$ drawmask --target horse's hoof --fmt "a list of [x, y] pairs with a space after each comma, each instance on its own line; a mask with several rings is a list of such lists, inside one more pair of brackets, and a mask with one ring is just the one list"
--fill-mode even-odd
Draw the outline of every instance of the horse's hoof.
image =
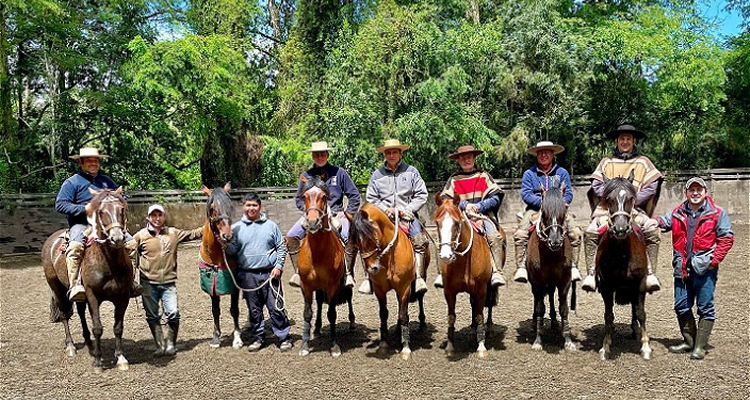
[[303, 356], [308, 356], [310, 352], [309, 351], [309, 350], [305, 348], [301, 348], [299, 351], [299, 356], [305, 357]]
[[485, 350], [479, 350], [477, 353], [477, 355], [479, 359], [483, 359], [487, 358], [488, 354], [488, 352], [485, 348]]
[[382, 356], [385, 356], [389, 354], [389, 346], [386, 344], [382, 344], [378, 346], [377, 353]]
[[600, 357], [602, 361], [606, 361], [608, 357], [608, 352], [603, 349], [603, 348], [599, 350]]
[[651, 359], [652, 350], [649, 348], [645, 349], [642, 349], [641, 352], [642, 358], [647, 361]]
[[76, 354], [76, 349], [74, 345], [70, 345], [66, 347], [66, 352], [69, 357], [74, 357]]
[[221, 343], [221, 341], [219, 337], [213, 337], [209, 343], [210, 348], [215, 349], [220, 347]]
[[93, 372], [99, 374], [103, 372], [103, 367], [99, 366], [93, 368]]
[[564, 347], [566, 351], [571, 352], [572, 352], [576, 351], [576, 347], [574, 343], [570, 342], [566, 343], [565, 343]]
[[128, 371], [129, 369], [129, 363], [125, 362], [126, 363], [118, 363], [117, 366], [120, 371]]
[[400, 356], [402, 360], [406, 361], [410, 360], [411, 356], [411, 350], [407, 348], [405, 348], [400, 352]]
[[349, 332], [354, 332], [356, 329], [356, 324], [354, 322], [350, 322], [349, 327]]
[[539, 343], [535, 342], [532, 346], [532, 350], [538, 351], [543, 349], [543, 347], [541, 343]]
[[341, 350], [339, 346], [338, 345], [334, 345], [331, 349], [331, 356], [334, 357], [338, 357], [342, 355]]
[[232, 344], [233, 349], [237, 350], [241, 349], [244, 345], [244, 343], [241, 338], [241, 334], [240, 331], [236, 331], [235, 330], [234, 335], [233, 346]]

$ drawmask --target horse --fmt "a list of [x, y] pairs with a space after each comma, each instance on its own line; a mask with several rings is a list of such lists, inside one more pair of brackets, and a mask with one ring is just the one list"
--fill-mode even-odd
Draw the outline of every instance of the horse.
[[327, 315], [330, 326], [330, 354], [335, 357], [341, 356], [341, 351], [336, 341], [336, 306], [348, 302], [350, 330], [354, 327], [355, 319], [352, 302], [352, 288], [345, 286], [345, 276], [344, 245], [331, 224], [333, 217], [328, 206], [329, 190], [325, 182], [315, 177], [307, 181], [303, 187], [305, 210], [305, 217], [301, 224], [307, 233], [301, 244], [298, 259], [298, 270], [301, 290], [304, 300], [302, 343], [299, 356], [308, 356], [312, 313], [313, 293], [317, 297], [317, 312], [314, 335], [319, 335], [322, 323], [321, 318], [323, 301], [329, 304]]
[[487, 326], [492, 326], [491, 311], [497, 300], [497, 289], [492, 287], [490, 282], [492, 273], [491, 254], [487, 241], [476, 235], [467, 214], [459, 209], [458, 204], [460, 200], [457, 196], [451, 201], [443, 200], [440, 193], [436, 193], [435, 200], [437, 207], [433, 218], [438, 227], [439, 255], [442, 262], [443, 290], [448, 309], [448, 323], [447, 344], [445, 350], [447, 356], [454, 355], [455, 311], [457, 294], [462, 292], [469, 293], [472, 310], [472, 319], [471, 328], [476, 336], [478, 358], [486, 358], [488, 352], [485, 346], [485, 338], [486, 328], [483, 313], [485, 307], [489, 308]]
[[[534, 311], [533, 316], [536, 338], [532, 346], [532, 350], [542, 350], [541, 330], [543, 326], [545, 311], [545, 295], [550, 298], [550, 313], [551, 327], [556, 328], [557, 324], [553, 297], [556, 289], [558, 294], [559, 312], [562, 324], [562, 333], [565, 341], [564, 348], [569, 351], [575, 351], [576, 347], [571, 338], [571, 331], [568, 319], [569, 310], [568, 297], [571, 287], [571, 270], [573, 262], [572, 247], [565, 228], [567, 208], [563, 198], [565, 184], [560, 182], [559, 176], [553, 176], [548, 189], [542, 188], [542, 201], [540, 209], [540, 213], [534, 228], [535, 234], [530, 235], [528, 244], [526, 265], [534, 300]], [[575, 297], [573, 297], [571, 309], [575, 310]]]
[[613, 304], [632, 304], [632, 320], [631, 325], [633, 338], [641, 337], [641, 345], [640, 353], [644, 360], [649, 360], [652, 352], [646, 327], [645, 297], [646, 293], [647, 259], [645, 243], [640, 232], [635, 229], [632, 214], [635, 202], [636, 190], [632, 183], [634, 175], [632, 171], [628, 178], [617, 177], [612, 179], [604, 178], [605, 183], [602, 202], [609, 209], [608, 221], [598, 246], [595, 264], [597, 286], [605, 305], [605, 335], [602, 348], [599, 350], [602, 361], [610, 356], [611, 337], [614, 330], [614, 321]]
[[[118, 369], [125, 371], [130, 367], [122, 349], [123, 319], [130, 300], [130, 287], [134, 277], [133, 266], [125, 246], [126, 214], [128, 209], [121, 187], [115, 190], [97, 190], [89, 189], [93, 197], [90, 202], [93, 212], [87, 215], [91, 231], [89, 237], [93, 239], [85, 251], [81, 265], [81, 279], [85, 286], [86, 302], [77, 302], [77, 310], [80, 317], [85, 343], [94, 359], [92, 364], [95, 372], [103, 372], [100, 343], [103, 331], [100, 315], [100, 304], [105, 301], [110, 301], [114, 306], [115, 355]], [[69, 285], [65, 258], [63, 248], [67, 246], [65, 230], [61, 229], [52, 234], [45, 242], [42, 251], [42, 263], [46, 280], [51, 290], [50, 315], [51, 322], [62, 322], [65, 330], [65, 343], [68, 356], [75, 356], [76, 350], [69, 329], [69, 320], [72, 314], [72, 304], [68, 299], [66, 292]], [[91, 315], [94, 340], [92, 344], [85, 316], [86, 303]]]
[[198, 264], [201, 278], [201, 288], [211, 297], [214, 328], [209, 344], [211, 348], [219, 348], [221, 344], [220, 313], [220, 296], [230, 294], [230, 313], [234, 321], [233, 344], [233, 349], [240, 349], [244, 344], [241, 338], [241, 330], [239, 326], [239, 291], [234, 281], [233, 270], [237, 265], [228, 262], [224, 250], [232, 240], [233, 236], [232, 227], [233, 203], [228, 193], [232, 187], [228, 183], [222, 188], [216, 188], [212, 190], [204, 186], [202, 190], [208, 197], [206, 204], [206, 217], [203, 229], [202, 243], [200, 247]]
[[[414, 295], [415, 266], [414, 251], [411, 242], [404, 231], [396, 226], [383, 211], [371, 204], [366, 204], [355, 214], [352, 225], [350, 240], [354, 240], [363, 260], [363, 266], [370, 279], [379, 304], [380, 327], [379, 354], [384, 355], [388, 353], [388, 313], [386, 294], [391, 290], [395, 290], [399, 309], [398, 317], [402, 348], [400, 354], [403, 361], [411, 358], [408, 306], [409, 302], [419, 301], [419, 310], [420, 330], [426, 326], [423, 299], [424, 293]], [[429, 265], [429, 250], [425, 255], [425, 265]]]

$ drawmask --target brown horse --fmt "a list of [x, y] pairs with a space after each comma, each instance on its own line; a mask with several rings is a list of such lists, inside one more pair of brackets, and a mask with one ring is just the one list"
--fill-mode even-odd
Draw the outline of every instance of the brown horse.
[[[530, 235], [528, 246], [526, 265], [529, 276], [529, 280], [534, 298], [534, 328], [536, 337], [531, 349], [542, 350], [541, 330], [543, 326], [545, 311], [545, 295], [550, 298], [550, 317], [552, 329], [557, 326], [553, 297], [556, 289], [558, 294], [559, 312], [562, 323], [562, 333], [565, 341], [564, 348], [569, 351], [573, 351], [577, 348], [571, 339], [571, 331], [568, 319], [569, 310], [568, 297], [571, 287], [571, 270], [573, 262], [573, 255], [570, 242], [565, 227], [567, 208], [563, 198], [565, 184], [560, 182], [559, 176], [554, 176], [550, 181], [550, 187], [546, 189], [542, 188], [542, 200], [539, 218], [536, 225], [534, 234]], [[572, 307], [575, 311], [575, 304], [574, 299]]]
[[448, 308], [448, 326], [446, 354], [451, 357], [454, 353], [454, 339], [456, 315], [455, 311], [457, 294], [462, 292], [469, 293], [472, 310], [472, 330], [476, 335], [478, 358], [485, 358], [488, 352], [485, 346], [485, 337], [486, 329], [483, 312], [486, 306], [489, 310], [487, 326], [492, 326], [491, 310], [496, 304], [498, 290], [490, 285], [492, 271], [491, 254], [487, 241], [475, 233], [466, 214], [457, 207], [460, 200], [457, 195], [452, 201], [443, 201], [441, 194], [437, 193], [434, 200], [438, 206], [434, 214], [434, 219], [438, 228], [439, 254], [442, 262], [443, 290]]
[[303, 188], [305, 209], [305, 218], [301, 223], [306, 232], [299, 251], [298, 268], [301, 289], [304, 300], [304, 318], [300, 356], [305, 356], [309, 354], [308, 344], [310, 336], [313, 294], [316, 294], [318, 308], [314, 335], [320, 335], [322, 306], [323, 302], [329, 303], [327, 315], [330, 326], [330, 354], [336, 358], [342, 354], [336, 342], [336, 305], [348, 303], [349, 311], [350, 330], [354, 328], [355, 319], [352, 303], [352, 288], [344, 285], [345, 268], [343, 243], [331, 225], [332, 216], [328, 207], [329, 190], [325, 182], [317, 178], [312, 178], [306, 182]]
[[[354, 216], [350, 240], [354, 240], [364, 262], [364, 269], [368, 273], [379, 304], [380, 328], [380, 339], [378, 351], [382, 356], [388, 353], [388, 313], [386, 293], [395, 289], [399, 309], [398, 318], [402, 346], [401, 359], [408, 360], [411, 355], [409, 344], [410, 339], [408, 305], [410, 301], [418, 301], [420, 310], [420, 329], [425, 328], [425, 318], [423, 302], [423, 293], [412, 296], [415, 277], [415, 264], [413, 247], [407, 235], [393, 223], [383, 211], [371, 204], [365, 204]], [[425, 254], [425, 265], [429, 265], [429, 250]]]
[[636, 190], [632, 184], [633, 176], [632, 171], [628, 179], [620, 177], [610, 179], [606, 178], [602, 201], [609, 211], [608, 226], [599, 243], [596, 258], [596, 274], [597, 286], [605, 304], [605, 336], [600, 353], [602, 361], [610, 356], [611, 337], [614, 330], [614, 321], [613, 304], [632, 304], [632, 323], [633, 337], [637, 338], [640, 332], [642, 346], [640, 352], [645, 361], [649, 359], [652, 351], [649, 345], [649, 338], [646, 328], [645, 300], [646, 292], [647, 260], [645, 244], [640, 233], [635, 230], [631, 216], [635, 202]]
[[223, 188], [216, 188], [212, 190], [204, 186], [203, 191], [208, 197], [206, 205], [206, 218], [203, 229], [203, 234], [198, 261], [201, 277], [201, 287], [211, 297], [214, 328], [210, 343], [210, 348], [218, 348], [221, 344], [220, 315], [220, 296], [230, 294], [230, 313], [234, 321], [233, 342], [233, 349], [240, 349], [243, 345], [239, 323], [239, 291], [234, 283], [235, 265], [228, 263], [224, 250], [232, 240], [233, 236], [232, 227], [233, 203], [228, 193], [231, 187], [228, 182]]
[[[85, 251], [81, 266], [81, 278], [85, 287], [86, 297], [92, 321], [92, 328], [94, 335], [93, 346], [85, 317], [85, 303], [79, 301], [77, 308], [81, 321], [84, 340], [94, 358], [93, 365], [95, 372], [102, 372], [101, 351], [100, 344], [103, 331], [100, 316], [100, 305], [104, 300], [113, 303], [115, 320], [113, 330], [115, 337], [115, 353], [118, 368], [123, 371], [129, 369], [129, 364], [122, 351], [122, 339], [124, 315], [129, 304], [129, 290], [134, 277], [133, 267], [125, 246], [125, 236], [127, 204], [121, 194], [122, 188], [115, 190], [90, 191], [93, 196], [90, 203], [94, 211], [88, 216], [93, 241]], [[68, 299], [66, 292], [69, 285], [65, 257], [61, 249], [67, 244], [63, 229], [51, 235], [45, 242], [42, 252], [42, 263], [46, 280], [51, 290], [50, 318], [52, 322], [62, 322], [64, 326], [66, 350], [69, 356], [75, 355], [76, 350], [71, 337], [68, 322], [72, 314], [72, 304]]]

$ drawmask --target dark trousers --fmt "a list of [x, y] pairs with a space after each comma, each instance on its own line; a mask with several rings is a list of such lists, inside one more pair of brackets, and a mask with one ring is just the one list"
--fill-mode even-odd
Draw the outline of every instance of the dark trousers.
[[[282, 341], [286, 339], [290, 331], [290, 323], [285, 311], [280, 311], [275, 308], [283, 308], [284, 304], [277, 297], [276, 292], [280, 292], [281, 288], [281, 283], [279, 278], [265, 284], [262, 288], [249, 292], [243, 290], [243, 296], [249, 309], [251, 327], [250, 331], [254, 342], [257, 341], [263, 342], [264, 337], [265, 321], [263, 307], [265, 306], [268, 310], [273, 333]], [[239, 285], [244, 289], [256, 289], [269, 279], [271, 269], [255, 271], [238, 270]]]

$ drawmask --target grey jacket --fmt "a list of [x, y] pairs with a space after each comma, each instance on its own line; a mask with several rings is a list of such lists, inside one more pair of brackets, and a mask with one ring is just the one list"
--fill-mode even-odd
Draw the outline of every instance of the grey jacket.
[[383, 211], [391, 207], [400, 207], [409, 211], [415, 214], [424, 206], [428, 198], [428, 193], [425, 183], [417, 169], [410, 165], [400, 162], [395, 171], [389, 168], [385, 165], [374, 172], [370, 179], [366, 192], [366, 201], [376, 206]]

